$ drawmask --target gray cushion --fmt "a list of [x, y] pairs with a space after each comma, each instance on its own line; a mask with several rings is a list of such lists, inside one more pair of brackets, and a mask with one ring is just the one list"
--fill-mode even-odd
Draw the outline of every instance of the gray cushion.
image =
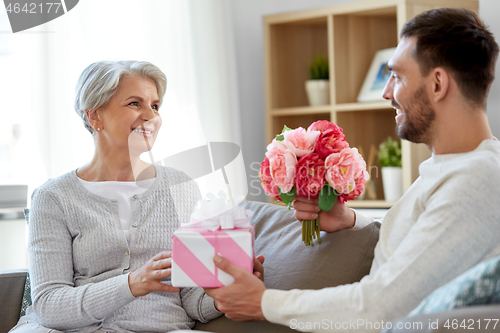
[[252, 219], [256, 226], [256, 255], [261, 254], [266, 257], [265, 268], [265, 283], [268, 288], [287, 290], [296, 288], [301, 289], [318, 289], [356, 282], [369, 273], [373, 259], [375, 246], [378, 240], [380, 224], [376, 223], [370, 225], [361, 230], [344, 230], [333, 233], [322, 233], [320, 246], [316, 243], [313, 247], [304, 245], [301, 236], [302, 231], [301, 224], [294, 216], [294, 211], [280, 206], [253, 202], [248, 204], [249, 209], [254, 210], [255, 214]]
[[[269, 288], [287, 290], [296, 288], [303, 289], [318, 289], [356, 282], [369, 273], [374, 254], [374, 248], [378, 240], [380, 223], [376, 222], [360, 230], [344, 230], [333, 233], [325, 233], [321, 235], [322, 244], [307, 247], [303, 244], [301, 236], [301, 223], [295, 219], [294, 211], [278, 205], [256, 202], [248, 202], [246, 208], [255, 211], [251, 221], [255, 226], [256, 237], [255, 244], [256, 255], [265, 255], [264, 269], [265, 285]], [[223, 316], [206, 324], [197, 323], [194, 329], [215, 332], [293, 332], [290, 328], [265, 322], [233, 322]]]
[[18, 322], [21, 307], [26, 277], [26, 270], [15, 270], [11, 271], [0, 271], [0, 333], [7, 332]]

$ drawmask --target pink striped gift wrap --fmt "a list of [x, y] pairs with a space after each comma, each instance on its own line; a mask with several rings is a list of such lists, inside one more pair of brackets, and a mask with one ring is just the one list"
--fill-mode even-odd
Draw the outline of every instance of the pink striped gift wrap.
[[254, 245], [254, 229], [253, 225], [249, 227], [229, 229], [218, 229], [214, 231], [199, 227], [181, 227], [176, 230], [173, 236], [172, 261], [172, 275], [171, 277], [172, 285], [176, 287], [210, 287], [208, 288], [220, 287], [231, 284], [234, 280], [233, 277], [214, 266], [213, 257], [217, 253], [237, 266], [245, 269], [251, 273], [253, 272]]

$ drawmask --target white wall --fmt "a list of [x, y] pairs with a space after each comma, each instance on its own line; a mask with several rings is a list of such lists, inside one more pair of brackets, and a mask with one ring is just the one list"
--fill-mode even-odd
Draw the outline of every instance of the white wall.
[[[263, 34], [263, 16], [271, 14], [293, 11], [358, 1], [359, 0], [310, 0], [306, 1], [300, 0], [231, 0], [231, 9], [233, 21], [236, 50], [240, 108], [242, 129], [242, 149], [249, 182], [249, 200], [260, 200], [265, 201], [266, 197], [261, 190], [258, 179], [258, 170], [260, 163], [264, 158], [265, 148], [268, 143], [265, 141], [264, 94]], [[498, 80], [493, 84], [488, 101], [488, 113], [491, 127], [495, 136], [500, 137], [500, 66], [497, 66], [497, 74]], [[480, 0], [480, 15], [500, 42], [500, 21], [497, 17], [500, 13], [500, 0]]]
[[[493, 132], [493, 135], [500, 139], [500, 65], [497, 61], [496, 72], [496, 79], [493, 83], [489, 95], [487, 109], [489, 122]], [[495, 36], [497, 43], [500, 43], [500, 20], [498, 19], [500, 12], [500, 1], [496, 0], [479, 0], [479, 12], [480, 16]]]

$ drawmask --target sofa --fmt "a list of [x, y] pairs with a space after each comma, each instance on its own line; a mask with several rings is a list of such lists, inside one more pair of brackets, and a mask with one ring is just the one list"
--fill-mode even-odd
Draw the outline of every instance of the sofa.
[[[255, 253], [265, 255], [265, 283], [268, 288], [287, 290], [296, 288], [301, 289], [318, 289], [356, 282], [369, 273], [374, 253], [374, 249], [379, 237], [380, 223], [376, 222], [358, 230], [344, 230], [334, 233], [322, 233], [321, 238], [322, 244], [307, 248], [301, 241], [301, 223], [295, 219], [293, 211], [282, 206], [257, 202], [246, 202], [246, 208], [255, 211], [251, 221], [255, 226]], [[401, 327], [417, 321], [424, 323], [423, 328], [386, 330], [387, 333], [408, 332], [471, 332], [467, 329], [459, 326], [457, 330], [450, 330], [444, 326], [447, 319], [461, 321], [496, 319], [500, 318], [500, 304], [468, 307], [445, 312], [400, 319]], [[22, 296], [25, 292], [26, 270], [0, 271], [0, 333], [6, 332], [17, 323], [23, 303], [25, 308], [30, 298]], [[212, 332], [293, 332], [291, 328], [266, 322], [235, 322], [223, 316], [208, 323], [197, 322], [194, 329]], [[500, 322], [494, 329], [492, 324], [487, 330], [482, 326], [481, 332], [500, 332]], [[438, 320], [438, 327], [429, 328], [428, 322], [434, 323]], [[395, 321], [393, 327], [397, 327]]]

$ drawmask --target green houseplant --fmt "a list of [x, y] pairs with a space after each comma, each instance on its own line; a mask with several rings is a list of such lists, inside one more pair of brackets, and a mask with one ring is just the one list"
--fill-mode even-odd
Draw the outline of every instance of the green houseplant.
[[379, 150], [377, 155], [378, 161], [382, 168], [382, 180], [384, 192], [385, 201], [397, 201], [402, 195], [402, 173], [401, 142], [397, 141], [390, 137], [387, 137], [379, 146]]
[[401, 142], [395, 140], [391, 137], [386, 138], [379, 146], [379, 150], [377, 155], [379, 164], [383, 167], [402, 167], [401, 152]]
[[324, 57], [320, 55], [319, 55], [310, 63], [309, 67], [310, 79], [313, 80], [329, 80], [329, 69], [328, 60]]
[[309, 70], [310, 80], [306, 81], [305, 86], [310, 106], [325, 105], [330, 104], [329, 93], [329, 69], [328, 60], [324, 57], [318, 54], [315, 59], [309, 64]]

